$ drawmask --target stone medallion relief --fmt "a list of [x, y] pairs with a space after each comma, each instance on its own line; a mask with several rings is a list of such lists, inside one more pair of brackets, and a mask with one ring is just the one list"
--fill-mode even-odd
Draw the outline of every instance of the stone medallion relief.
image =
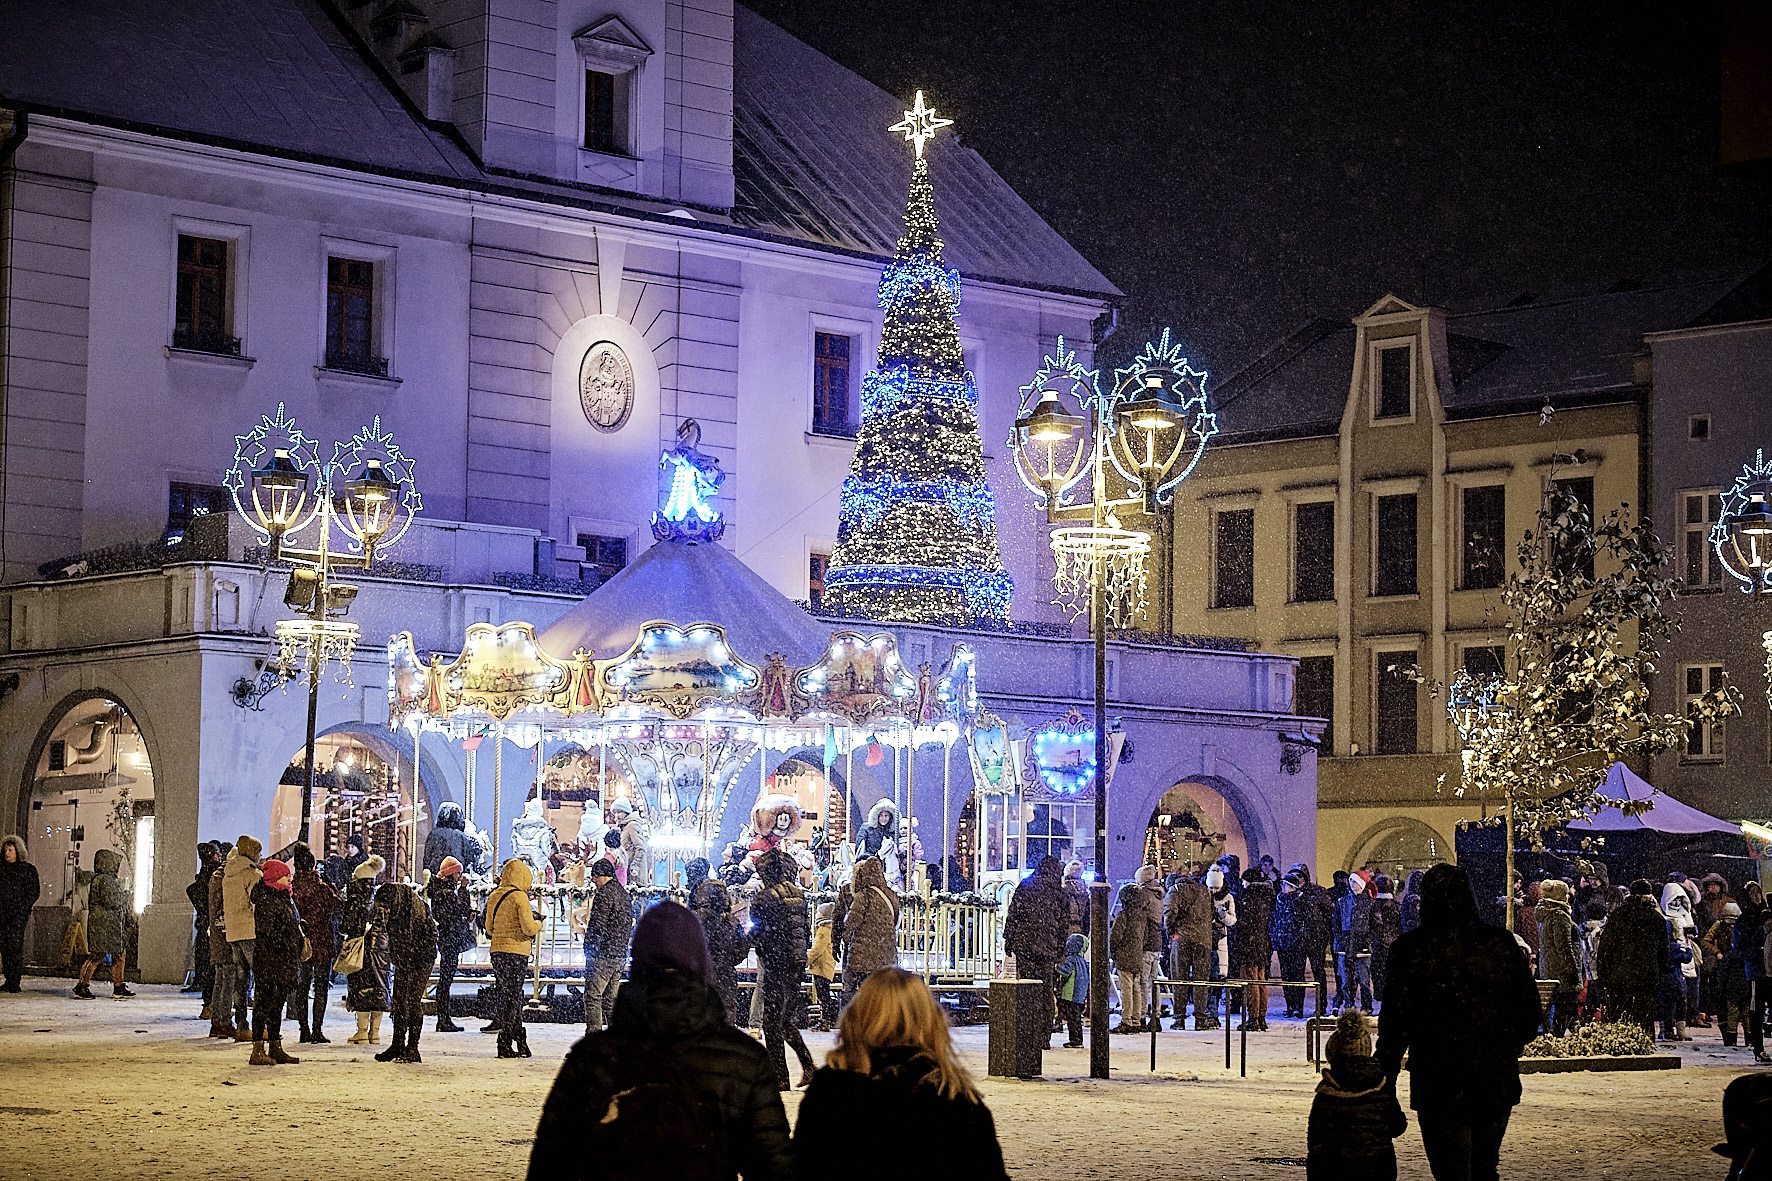
[[581, 405], [588, 422], [598, 430], [611, 433], [619, 431], [626, 422], [632, 410], [635, 396], [635, 383], [632, 366], [622, 349], [612, 341], [602, 340], [592, 344], [586, 352], [580, 366], [579, 383]]

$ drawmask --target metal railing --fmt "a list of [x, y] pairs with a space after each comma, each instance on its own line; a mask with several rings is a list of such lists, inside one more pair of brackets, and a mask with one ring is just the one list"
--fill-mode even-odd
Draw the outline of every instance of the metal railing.
[[[1318, 1012], [1327, 1010], [1327, 984], [1320, 981], [1294, 981], [1232, 978], [1203, 980], [1170, 978], [1153, 976], [1147, 1021], [1150, 1032], [1150, 1071], [1156, 1072], [1161, 986], [1169, 985], [1175, 1019], [1182, 1020], [1185, 1007], [1179, 999], [1178, 989], [1185, 988], [1207, 990], [1207, 1000], [1212, 1010], [1214, 1019], [1220, 1021], [1224, 1032], [1225, 1054], [1225, 1070], [1232, 1066], [1232, 1031], [1229, 994], [1234, 990], [1241, 990], [1243, 1019], [1238, 1025], [1239, 1043], [1239, 1075], [1245, 1078], [1247, 1073], [1247, 1029], [1253, 992], [1256, 987], [1297, 988], [1312, 988], [1316, 991]], [[1307, 1021], [1307, 1059], [1311, 1054]]]
[[991, 979], [1002, 962], [999, 913], [993, 908], [958, 903], [926, 902], [918, 897], [903, 898], [897, 930], [897, 946], [901, 967], [928, 978], [952, 976]]

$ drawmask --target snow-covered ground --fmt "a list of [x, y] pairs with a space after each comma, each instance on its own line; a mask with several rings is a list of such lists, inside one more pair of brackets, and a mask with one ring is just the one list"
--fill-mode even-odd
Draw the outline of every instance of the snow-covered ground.
[[[141, 986], [134, 1000], [71, 1000], [66, 981], [27, 977], [23, 996], [0, 995], [0, 1178], [248, 1177], [324, 1181], [521, 1177], [542, 1099], [577, 1027], [531, 1025], [532, 1061], [498, 1061], [490, 1035], [426, 1033], [423, 1065], [383, 1064], [343, 1041], [355, 1023], [336, 1007], [328, 1019], [329, 1046], [286, 1046], [304, 1059], [299, 1066], [248, 1068], [249, 1045], [204, 1040], [196, 999], [167, 987]], [[1250, 1036], [1249, 1077], [1224, 1070], [1222, 1040], [1195, 1033], [1161, 1035], [1157, 1075], [1148, 1072], [1148, 1037], [1116, 1037], [1114, 1080], [1088, 1080], [1086, 1051], [1054, 1050], [1042, 1081], [984, 1080], [1013, 1177], [1057, 1181], [1097, 1178], [1304, 1178], [1305, 1129], [1315, 1077], [1303, 1059], [1302, 1025], [1275, 1019], [1271, 1033]], [[1721, 1090], [1752, 1062], [1744, 1049], [1724, 1051], [1713, 1033], [1689, 1045], [1681, 1071], [1529, 1076], [1504, 1149], [1502, 1174], [1511, 1179], [1653, 1178], [1657, 1181], [1721, 1177], [1724, 1165], [1707, 1150], [1719, 1137]], [[906, 1177], [942, 1175], [939, 1146], [918, 1141], [916, 1130], [857, 1129], [862, 1139], [903, 1149]], [[1404, 1179], [1429, 1177], [1414, 1127], [1398, 1143]], [[983, 1077], [986, 1031], [978, 1027], [956, 1031], [969, 1064]], [[807, 1036], [816, 1055], [828, 1049], [828, 1036]]]

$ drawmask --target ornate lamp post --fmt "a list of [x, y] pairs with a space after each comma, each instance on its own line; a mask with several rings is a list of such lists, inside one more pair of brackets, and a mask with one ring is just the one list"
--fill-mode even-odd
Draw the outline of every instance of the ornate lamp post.
[[1021, 411], [1008, 439], [1020, 476], [1046, 513], [1055, 563], [1056, 601], [1075, 617], [1088, 611], [1094, 648], [1095, 878], [1091, 885], [1092, 972], [1091, 985], [1091, 1076], [1108, 1078], [1108, 914], [1107, 839], [1109, 744], [1105, 698], [1107, 626], [1131, 626], [1145, 606], [1145, 560], [1150, 552], [1150, 533], [1121, 526], [1118, 510], [1154, 515], [1195, 467], [1217, 425], [1205, 395], [1206, 373], [1192, 369], [1167, 330], [1129, 366], [1115, 371], [1113, 383], [1104, 391], [1098, 370], [1086, 370], [1060, 337], [1055, 352], [1022, 391]]
[[[1757, 450], [1753, 461], [1745, 465], [1732, 488], [1724, 496], [1719, 517], [1711, 532], [1710, 541], [1723, 568], [1741, 584], [1740, 589], [1758, 600], [1764, 590], [1772, 589], [1772, 464], [1765, 459], [1763, 450]], [[1768, 697], [1772, 703], [1772, 630], [1762, 634], [1762, 645], [1767, 655]]]
[[[266, 544], [266, 562], [288, 562], [293, 569], [283, 601], [300, 615], [276, 623], [280, 668], [287, 679], [305, 661], [307, 677], [306, 776], [302, 793], [300, 840], [309, 840], [315, 778], [317, 705], [321, 671], [332, 660], [347, 670], [358, 635], [357, 625], [344, 619], [360, 588], [332, 580], [334, 567], [370, 569], [379, 548], [393, 544], [405, 533], [422, 504], [413, 476], [412, 466], [378, 418], [347, 442], [334, 442], [331, 460], [321, 460], [316, 442], [305, 435], [279, 403], [275, 417], [269, 416], [236, 440], [235, 460], [223, 479], [237, 511]], [[293, 544], [312, 528], [315, 542], [309, 549]]]

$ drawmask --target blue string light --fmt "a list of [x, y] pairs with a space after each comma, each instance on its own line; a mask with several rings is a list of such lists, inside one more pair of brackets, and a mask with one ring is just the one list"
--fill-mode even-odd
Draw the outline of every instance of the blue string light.
[[951, 481], [898, 481], [886, 475], [867, 481], [847, 479], [841, 495], [840, 519], [847, 527], [866, 527], [874, 525], [895, 503], [917, 501], [942, 505], [956, 517], [962, 526], [973, 529], [987, 529], [994, 523], [994, 496], [987, 482], [963, 484]]

